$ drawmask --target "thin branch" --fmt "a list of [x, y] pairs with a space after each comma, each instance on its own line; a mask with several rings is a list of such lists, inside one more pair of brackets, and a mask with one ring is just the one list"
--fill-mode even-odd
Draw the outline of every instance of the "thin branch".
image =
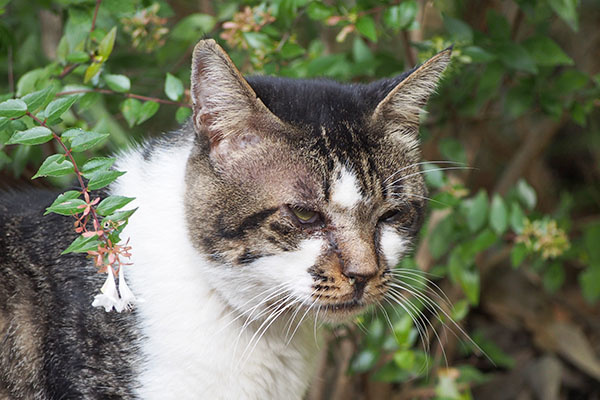
[[151, 101], [164, 104], [175, 105], [182, 107], [190, 108], [191, 107], [188, 103], [179, 102], [163, 99], [151, 97], [128, 93], [122, 93], [107, 89], [78, 89], [80, 90], [75, 90], [60, 92], [55, 95], [58, 96], [63, 96], [75, 94], [86, 93], [98, 93], [114, 95], [121, 95], [128, 98], [133, 98], [142, 100], [147, 101]]
[[8, 52], [7, 56], [8, 68], [8, 81], [9, 91], [10, 93], [14, 93], [15, 89], [14, 79], [13, 64], [13, 50], [12, 45], [9, 45], [8, 48], [7, 52]]
[[409, 67], [411, 67], [411, 68], [416, 65], [416, 57], [412, 48], [410, 44], [410, 36], [408, 30], [404, 29], [403, 29], [401, 33], [401, 36], [405, 54], [406, 61]]
[[97, 0], [93, 16], [90, 32], [90, 36], [92, 34], [95, 29], [95, 27], [97, 16], [101, 2], [103, 1], [101, 0]]
[[75, 64], [68, 65], [64, 67], [64, 68], [58, 76], [58, 79], [62, 79], [61, 80], [71, 73], [72, 72], [80, 65], [79, 63], [75, 63]]

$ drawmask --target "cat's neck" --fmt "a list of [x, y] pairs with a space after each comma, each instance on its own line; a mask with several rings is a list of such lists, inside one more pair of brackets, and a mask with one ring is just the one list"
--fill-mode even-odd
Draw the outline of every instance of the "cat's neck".
[[208, 282], [210, 271], [207, 259], [194, 248], [188, 238], [183, 200], [185, 193], [184, 175], [191, 144], [184, 141], [176, 146], [164, 147], [144, 156], [139, 152], [123, 156], [117, 168], [128, 171], [112, 188], [114, 194], [136, 197], [135, 204], [140, 209], [132, 216], [122, 238], [131, 238], [133, 266], [127, 267], [126, 276], [134, 293], [140, 299], [136, 306], [145, 338], [141, 346], [144, 358], [144, 369], [140, 373], [140, 398], [301, 398], [306, 388], [314, 360], [316, 341], [312, 325], [301, 326], [293, 335], [287, 327], [288, 318], [281, 318], [263, 333], [264, 326], [260, 320], [248, 325], [246, 316], [242, 316], [230, 307]]

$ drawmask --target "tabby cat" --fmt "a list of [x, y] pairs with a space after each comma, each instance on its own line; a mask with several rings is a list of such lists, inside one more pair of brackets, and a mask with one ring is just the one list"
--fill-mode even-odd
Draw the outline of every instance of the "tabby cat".
[[191, 82], [193, 117], [179, 130], [121, 155], [116, 166], [128, 172], [110, 187], [109, 193], [133, 197], [139, 209], [132, 217], [122, 237], [130, 237], [133, 266], [125, 268], [126, 278], [138, 301], [132, 311], [108, 313], [89, 304], [104, 280], [86, 256], [59, 254], [73, 239], [71, 218], [53, 214], [42, 218], [42, 212], [54, 199], [56, 194], [35, 190], [3, 193], [0, 197], [0, 399], [301, 399], [314, 372], [317, 341], [313, 336], [313, 321], [341, 322], [383, 299], [393, 276], [390, 271], [409, 248], [423, 221], [425, 188], [419, 167], [418, 125], [420, 113], [450, 59], [450, 49], [441, 52], [417, 68], [399, 76], [367, 84], [342, 84], [328, 80], [298, 80], [258, 76], [245, 79], [214, 40], [203, 40], [194, 49]]

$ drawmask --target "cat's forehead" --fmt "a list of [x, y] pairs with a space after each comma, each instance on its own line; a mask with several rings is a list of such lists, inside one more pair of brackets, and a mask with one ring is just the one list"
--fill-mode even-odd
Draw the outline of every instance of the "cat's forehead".
[[297, 79], [263, 76], [254, 76], [246, 79], [256, 94], [271, 112], [287, 123], [309, 127], [319, 131], [322, 126], [330, 129], [352, 125], [362, 124], [363, 116], [371, 113], [377, 105], [391, 89], [404, 79], [406, 73], [398, 77], [381, 80], [372, 84], [347, 84], [325, 79]]

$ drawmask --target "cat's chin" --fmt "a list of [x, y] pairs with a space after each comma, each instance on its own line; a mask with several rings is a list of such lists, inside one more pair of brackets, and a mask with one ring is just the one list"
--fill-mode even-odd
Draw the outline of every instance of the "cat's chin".
[[348, 302], [326, 304], [321, 307], [319, 317], [330, 323], [338, 323], [347, 322], [357, 315], [362, 313], [368, 308], [368, 304], [362, 301], [353, 300]]

